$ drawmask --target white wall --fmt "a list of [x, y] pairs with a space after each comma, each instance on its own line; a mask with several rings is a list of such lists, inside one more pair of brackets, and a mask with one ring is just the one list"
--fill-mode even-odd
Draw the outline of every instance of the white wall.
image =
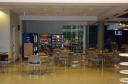
[[8, 52], [9, 58], [12, 58], [12, 45], [13, 47], [12, 40], [12, 29], [13, 27], [16, 28], [15, 31], [16, 32], [15, 37], [16, 37], [14, 45], [15, 43], [16, 47], [15, 45], [16, 52], [16, 56], [18, 56], [18, 51], [19, 53], [18, 48], [19, 45], [18, 42], [19, 44], [18, 39], [19, 39], [18, 36], [18, 30], [16, 30], [19, 23], [19, 18], [16, 14], [11, 11], [7, 9], [1, 9], [0, 12], [0, 52]]
[[10, 18], [9, 14], [10, 14], [9, 10], [2, 10], [1, 8], [0, 13], [0, 52], [9, 52], [10, 55]]

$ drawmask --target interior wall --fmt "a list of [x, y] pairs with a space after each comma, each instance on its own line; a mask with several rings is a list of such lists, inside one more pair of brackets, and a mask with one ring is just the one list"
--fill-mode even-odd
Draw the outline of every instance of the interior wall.
[[47, 22], [48, 21], [44, 22], [46, 21], [26, 21], [26, 32], [30, 32], [41, 33], [61, 33], [62, 32], [62, 28], [63, 22], [55, 22], [51, 21]]
[[26, 27], [27, 22], [25, 21], [20, 21], [22, 28], [22, 32], [26, 32], [26, 29], [27, 25]]
[[18, 26], [19, 24], [19, 16], [15, 13], [12, 11], [10, 11], [10, 27], [11, 31], [10, 36], [11, 40], [10, 38], [11, 44], [11, 55], [15, 61], [19, 56], [19, 50], [20, 52], [19, 48], [20, 44], [19, 39], [20, 41], [19, 34]]
[[48, 33], [52, 34], [50, 33], [55, 34], [61, 34], [62, 33], [62, 29], [63, 25], [64, 25], [67, 24], [65, 25], [70, 24], [68, 25], [76, 24], [74, 25], [79, 24], [80, 25], [81, 24], [85, 25], [88, 23], [86, 22], [76, 22], [70, 21], [72, 22], [62, 21], [23, 21], [23, 32], [27, 32], [32, 33], [32, 32], [39, 33]]
[[9, 54], [10, 57], [10, 15], [9, 17], [10, 11], [6, 9], [1, 9], [0, 12], [0, 52], [8, 52]]
[[[9, 58], [12, 58], [13, 50], [12, 52], [12, 48], [15, 44], [15, 49], [16, 53], [15, 51], [15, 56], [18, 56], [19, 50], [19, 41], [18, 43], [19, 39], [18, 34], [19, 36], [18, 31], [17, 29], [19, 28], [17, 28], [19, 24], [19, 19], [18, 15], [8, 9], [1, 9], [0, 12], [0, 52], [8, 52]], [[12, 34], [13, 36], [12, 31], [14, 27], [15, 29], [14, 28], [15, 34], [15, 41], [16, 42], [12, 43]]]

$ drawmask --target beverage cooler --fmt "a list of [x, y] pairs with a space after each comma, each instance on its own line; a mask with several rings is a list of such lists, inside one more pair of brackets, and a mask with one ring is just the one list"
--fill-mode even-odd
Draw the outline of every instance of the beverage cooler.
[[48, 47], [50, 50], [51, 46], [51, 36], [48, 34], [40, 34], [39, 37], [39, 42], [40, 40], [39, 45], [39, 52], [41, 53], [45, 51], [46, 50], [47, 52]]
[[63, 41], [64, 37], [63, 39], [63, 34], [51, 34], [51, 42], [52, 46], [51, 44], [52, 49], [57, 48], [63, 48]]
[[22, 49], [23, 52], [22, 53], [23, 58], [29, 58], [27, 57], [38, 53], [38, 34], [36, 33], [23, 33], [23, 40], [22, 44], [23, 42]]

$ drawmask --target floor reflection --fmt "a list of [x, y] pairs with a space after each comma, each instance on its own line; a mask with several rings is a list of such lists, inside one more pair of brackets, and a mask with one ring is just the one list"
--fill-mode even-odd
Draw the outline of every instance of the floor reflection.
[[43, 74], [33, 74], [29, 72], [31, 72], [31, 68], [27, 66], [21, 67], [17, 65], [13, 66], [12, 65], [9, 69], [8, 67], [8, 71], [4, 73], [2, 72], [0, 72], [0, 84], [24, 84], [22, 83], [31, 84], [49, 84], [121, 84], [123, 83], [119, 80], [121, 77], [120, 73], [116, 71], [112, 68], [104, 68], [90, 67], [85, 67], [73, 68], [69, 67], [65, 68], [66, 67], [60, 67], [48, 68], [47, 70], [43, 67], [39, 68], [43, 71]]

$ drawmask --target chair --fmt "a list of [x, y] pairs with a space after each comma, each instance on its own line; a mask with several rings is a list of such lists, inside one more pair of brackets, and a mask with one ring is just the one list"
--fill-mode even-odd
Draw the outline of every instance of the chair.
[[0, 61], [1, 71], [3, 72], [7, 72], [8, 70], [8, 64], [10, 63], [10, 59], [8, 58], [8, 54], [6, 53], [1, 53], [0, 56]]
[[59, 63], [59, 57], [61, 52], [60, 52], [56, 51], [58, 52], [54, 52], [53, 57], [54, 57], [55, 65], [58, 65]]
[[45, 70], [47, 72], [54, 72], [55, 68], [55, 64], [54, 60], [55, 62], [54, 58], [55, 60], [54, 56], [55, 55], [51, 56], [48, 56], [42, 59], [42, 64], [46, 67]]
[[33, 67], [33, 71], [35, 71], [32, 73], [37, 74], [41, 74], [41, 70], [40, 72], [38, 69], [41, 65], [41, 61], [40, 57], [36, 55], [31, 55], [33, 56], [29, 56], [28, 61], [28, 65]]
[[100, 56], [95, 52], [97, 51], [93, 51], [91, 50], [87, 52], [87, 56], [88, 64], [92, 64], [91, 65], [93, 64], [97, 66], [100, 66], [102, 64], [103, 66], [103, 61], [102, 56]]
[[68, 66], [68, 52], [62, 51], [60, 54], [59, 58], [59, 62], [61, 65]]
[[79, 53], [74, 53], [73, 55], [74, 59], [73, 57], [71, 65], [73, 68], [79, 67], [81, 62], [81, 54]]

